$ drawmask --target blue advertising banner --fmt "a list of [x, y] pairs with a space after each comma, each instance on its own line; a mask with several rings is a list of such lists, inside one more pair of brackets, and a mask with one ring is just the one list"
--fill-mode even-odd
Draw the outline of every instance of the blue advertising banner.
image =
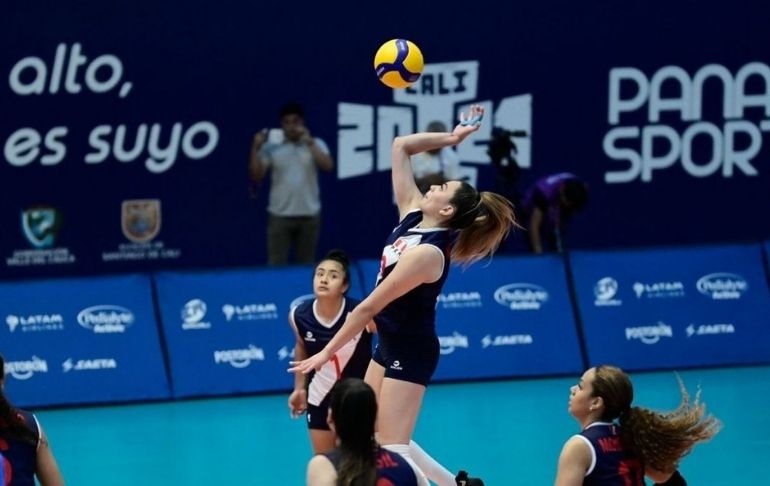
[[770, 308], [770, 298], [759, 245], [735, 245], [720, 247], [679, 248], [614, 252], [576, 252], [572, 254], [572, 267], [589, 360], [591, 364], [609, 363], [630, 369], [652, 369], [659, 368], [762, 363], [770, 361], [770, 324], [767, 319]]
[[[116, 1], [80, 0], [75, 8], [71, 2], [0, 2], [0, 189], [1, 273], [3, 278], [252, 266], [266, 262], [266, 222], [271, 180], [254, 185], [248, 178], [249, 153], [256, 132], [268, 127], [275, 142], [281, 142], [280, 107], [293, 100], [303, 104], [308, 131], [326, 142], [336, 166], [319, 176], [322, 221], [319, 254], [341, 242], [354, 258], [369, 257], [395, 222], [389, 171], [392, 138], [440, 122], [451, 129], [460, 110], [472, 103], [482, 104], [488, 113], [480, 130], [453, 150], [459, 164], [451, 175], [516, 199], [539, 178], [567, 170], [587, 181], [591, 200], [563, 235], [567, 248], [682, 244], [770, 238], [770, 219], [755, 217], [746, 207], [770, 207], [770, 170], [764, 163], [770, 155], [770, 50], [766, 47], [770, 2], [754, 1], [727, 5], [722, 0], [628, 2], [549, 0], [522, 5], [517, 2], [445, 0], [439, 10], [430, 2], [411, 2], [407, 9], [364, 4], [358, 10], [310, 0], [287, 2]], [[383, 42], [398, 36], [412, 40], [420, 47], [426, 63], [420, 79], [409, 89], [391, 90], [378, 81], [373, 65], [374, 53]], [[478, 14], [490, 20], [482, 33], [469, 42], [457, 42], [458, 12]], [[493, 164], [487, 149], [494, 140], [517, 162], [507, 168]], [[731, 221], [729, 235], [714, 221]]]
[[[164, 272], [155, 276], [162, 323], [168, 349], [173, 396], [181, 397], [286, 390], [293, 386], [293, 377], [286, 371], [293, 356], [295, 339], [288, 322], [290, 307], [312, 297], [312, 267], [299, 266], [274, 269], [187, 273]], [[356, 297], [358, 293], [353, 285], [351, 296]]]
[[150, 280], [145, 276], [130, 276], [6, 283], [0, 284], [0, 311], [4, 324], [0, 329], [0, 351], [5, 357], [6, 390], [14, 403], [20, 406], [36, 406], [112, 402], [168, 398], [169, 390], [153, 307]]
[[[453, 268], [437, 303], [437, 327], [442, 355], [434, 377], [434, 381], [576, 373], [582, 371], [583, 365], [567, 284], [563, 260], [556, 255], [531, 257], [496, 257], [488, 263], [480, 262], [466, 269]], [[368, 281], [374, 283], [379, 266], [378, 262], [368, 261], [365, 266]]]

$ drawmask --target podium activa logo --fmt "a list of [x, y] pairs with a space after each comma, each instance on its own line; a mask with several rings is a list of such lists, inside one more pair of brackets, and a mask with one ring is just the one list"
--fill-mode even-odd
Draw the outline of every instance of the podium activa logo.
[[513, 310], [538, 310], [549, 300], [549, 294], [545, 289], [537, 285], [529, 283], [513, 283], [500, 287], [495, 291], [494, 296], [496, 302]]
[[97, 305], [83, 309], [77, 316], [77, 320], [80, 325], [85, 328], [91, 330], [95, 333], [123, 333], [135, 322], [135, 317], [132, 311], [121, 306], [105, 304], [106, 305]]
[[744, 293], [748, 291], [749, 286], [747, 281], [739, 275], [730, 273], [712, 273], [702, 277], [697, 281], [696, 286], [699, 292], [716, 300], [733, 300], [740, 299]]

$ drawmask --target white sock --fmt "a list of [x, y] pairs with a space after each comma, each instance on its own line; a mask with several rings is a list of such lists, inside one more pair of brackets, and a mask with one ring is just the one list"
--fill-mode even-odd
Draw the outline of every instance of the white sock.
[[430, 480], [441, 486], [456, 486], [455, 475], [450, 472], [428, 454], [414, 441], [410, 441], [408, 448], [410, 456]]
[[[428, 485], [428, 480], [425, 475], [425, 474], [410, 456], [410, 446], [405, 444], [390, 444], [386, 445], [381, 445], [381, 447], [398, 454], [404, 458], [412, 468], [417, 476], [419, 485]], [[455, 486], [457, 485], [453, 482], [451, 486]]]

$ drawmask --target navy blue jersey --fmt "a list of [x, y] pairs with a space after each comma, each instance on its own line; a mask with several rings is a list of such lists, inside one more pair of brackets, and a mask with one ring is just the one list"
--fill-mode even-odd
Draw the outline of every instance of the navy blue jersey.
[[398, 263], [400, 257], [405, 251], [418, 245], [432, 245], [440, 251], [444, 258], [444, 266], [440, 278], [432, 283], [422, 284], [391, 302], [374, 318], [379, 331], [392, 333], [396, 332], [406, 334], [435, 334], [435, 320], [437, 299], [448, 275], [451, 247], [451, 231], [445, 228], [420, 229], [418, 226], [423, 216], [421, 211], [415, 210], [407, 214], [388, 237], [382, 255], [380, 269], [377, 279], [377, 286], [386, 279]]
[[[308, 402], [313, 405], [319, 406], [337, 380], [344, 377], [350, 377], [363, 378], [371, 358], [372, 350], [372, 343], [371, 334], [364, 330], [350, 341], [341, 347], [328, 362], [310, 377], [308, 388]], [[300, 337], [309, 356], [315, 355], [323, 349], [342, 327], [348, 314], [361, 302], [357, 300], [345, 297], [338, 313], [331, 322], [323, 322], [318, 316], [315, 310], [316, 299], [304, 302], [292, 310], [292, 318]]]
[[10, 478], [10, 483], [1, 483], [10, 486], [35, 486], [34, 476], [37, 462], [37, 449], [40, 439], [40, 429], [36, 419], [33, 414], [23, 411], [18, 411], [19, 415], [35, 437], [35, 441], [27, 442], [10, 436], [7, 430], [0, 425], [0, 452], [4, 457], [5, 479]]
[[[418, 486], [417, 476], [412, 468], [403, 457], [396, 453], [380, 447], [378, 450], [376, 459], [377, 475], [377, 481], [376, 486]], [[341, 460], [341, 452], [337, 447], [331, 451], [324, 454], [331, 462], [338, 472]]]
[[620, 428], [615, 424], [603, 422], [595, 422], [583, 430], [578, 436], [585, 440], [592, 449], [592, 464], [583, 482], [584, 486], [644, 486], [644, 470], [642, 464], [633, 452], [622, 443], [620, 435]]

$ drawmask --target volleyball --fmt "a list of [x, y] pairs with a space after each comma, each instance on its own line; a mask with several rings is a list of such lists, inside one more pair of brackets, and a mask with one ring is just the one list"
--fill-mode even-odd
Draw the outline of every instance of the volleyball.
[[381, 45], [374, 56], [374, 68], [378, 77], [382, 83], [391, 88], [398, 89], [405, 88], [417, 81], [424, 67], [424, 61], [421, 51], [413, 42], [403, 39], [392, 39]]

